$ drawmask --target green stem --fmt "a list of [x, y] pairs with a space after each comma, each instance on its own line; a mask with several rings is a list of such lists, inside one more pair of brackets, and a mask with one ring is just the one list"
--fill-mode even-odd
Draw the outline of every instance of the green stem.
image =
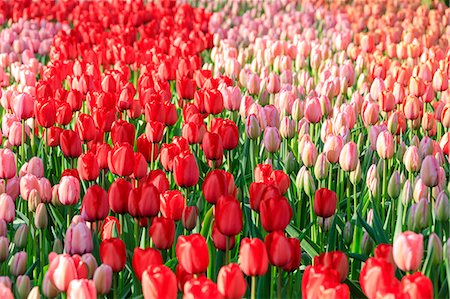
[[251, 297], [249, 298], [254, 299], [256, 298], [256, 276], [252, 276], [251, 279]]
[[283, 272], [282, 268], [279, 268], [278, 271], [278, 278], [277, 291], [277, 295], [278, 299], [281, 299], [282, 297], [282, 273], [283, 275], [282, 270]]
[[228, 265], [229, 263], [229, 257], [230, 251], [229, 253], [230, 237], [228, 236], [226, 236], [226, 244], [225, 259], [225, 263], [223, 264]]

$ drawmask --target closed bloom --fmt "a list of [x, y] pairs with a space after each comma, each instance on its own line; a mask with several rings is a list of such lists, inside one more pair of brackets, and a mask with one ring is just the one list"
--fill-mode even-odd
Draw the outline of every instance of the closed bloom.
[[67, 298], [70, 299], [76, 299], [80, 298], [91, 299], [96, 299], [97, 297], [97, 292], [96, 287], [94, 281], [86, 279], [75, 279], [70, 282], [67, 292]]
[[406, 169], [410, 172], [416, 172], [420, 170], [422, 161], [421, 160], [419, 153], [418, 147], [413, 145], [409, 147], [408, 148], [403, 157], [403, 162], [404, 164]]
[[346, 255], [342, 252], [338, 251], [333, 251], [331, 252], [327, 252], [320, 255], [314, 257], [314, 266], [319, 265], [327, 268], [334, 269], [338, 272], [340, 281], [342, 282], [346, 279], [348, 272], [348, 259]]
[[83, 221], [76, 223], [72, 223], [67, 230], [65, 240], [65, 244], [64, 248], [66, 252], [72, 255], [75, 254], [83, 255], [81, 254], [92, 252], [93, 248], [93, 244], [91, 231]]
[[393, 157], [394, 153], [394, 142], [392, 134], [388, 131], [384, 131], [379, 134], [377, 140], [376, 146], [378, 154], [382, 159], [390, 159]]
[[359, 158], [358, 153], [358, 148], [356, 144], [352, 141], [351, 141], [347, 143], [346, 143], [342, 149], [340, 154], [339, 161], [341, 168], [345, 171], [349, 172], [355, 170], [357, 166]]
[[423, 184], [429, 187], [434, 187], [438, 185], [439, 181], [439, 163], [435, 157], [431, 155], [429, 155], [425, 157], [421, 166], [420, 172], [420, 176], [422, 180]]
[[188, 273], [195, 274], [205, 272], [209, 264], [209, 253], [205, 238], [199, 234], [193, 234], [188, 236], [179, 236], [176, 247], [176, 255], [179, 262], [182, 266]]
[[142, 281], [142, 276], [145, 270], [151, 265], [155, 266], [159, 265], [163, 265], [163, 261], [161, 253], [157, 249], [149, 248], [143, 249], [137, 246], [134, 250], [132, 261], [132, 266], [135, 273], [138, 279]]
[[146, 299], [153, 299], [162, 298], [173, 299], [177, 298], [177, 279], [175, 275], [170, 268], [163, 265], [157, 266], [150, 266], [144, 271], [142, 281], [142, 286], [144, 297]]
[[119, 272], [125, 267], [126, 259], [126, 250], [125, 243], [121, 240], [117, 238], [112, 238], [101, 241], [103, 242], [100, 245], [100, 257], [103, 263], [108, 265], [112, 268], [113, 272]]
[[17, 170], [14, 153], [9, 149], [0, 149], [0, 178], [3, 179], [9, 179], [13, 178], [16, 174]]
[[4, 220], [6, 223], [10, 223], [14, 220], [15, 216], [15, 204], [13, 199], [8, 194], [4, 193], [0, 195], [0, 219]]
[[70, 255], [66, 254], [58, 255], [51, 259], [48, 271], [48, 275], [51, 283], [60, 291], [67, 291], [68, 288], [71, 281], [79, 278], [76, 264]]
[[112, 282], [112, 277], [113, 273], [111, 267], [105, 264], [102, 264], [95, 270], [93, 278], [94, 283], [98, 294], [104, 295], [108, 294], [111, 288]]
[[416, 273], [404, 276], [401, 281], [401, 285], [404, 292], [408, 294], [410, 299], [419, 299], [430, 298], [428, 299], [434, 298], [433, 285], [430, 279], [422, 274], [421, 272], [416, 272]]
[[57, 191], [58, 189], [58, 197], [60, 202], [64, 205], [75, 205], [78, 201], [80, 197], [80, 183], [78, 179], [76, 177], [72, 176], [65, 176], [61, 178]]
[[314, 211], [316, 215], [320, 217], [325, 218], [331, 217], [335, 213], [337, 201], [337, 197], [335, 192], [326, 188], [322, 188], [318, 190], [317, 190], [314, 197]]
[[393, 252], [394, 260], [396, 264], [401, 270], [406, 271], [416, 271], [420, 266], [422, 262], [424, 249], [423, 246], [423, 235], [407, 231], [397, 236], [395, 240], [393, 246]]
[[224, 298], [236, 299], [241, 298], [245, 295], [247, 285], [243, 275], [238, 265], [233, 263], [222, 267], [218, 274], [217, 283], [218, 289]]
[[263, 141], [266, 151], [270, 153], [274, 153], [278, 151], [280, 147], [281, 141], [280, 135], [277, 128], [275, 127], [268, 127], [264, 130], [264, 134]]
[[161, 250], [165, 250], [171, 248], [174, 241], [175, 235], [175, 224], [174, 220], [168, 218], [160, 217], [154, 217], [149, 232], [149, 233], [154, 243], [155, 247]]
[[193, 154], [188, 151], [185, 151], [175, 158], [173, 168], [175, 180], [176, 184], [181, 187], [191, 187], [196, 185], [198, 181], [199, 177], [199, 171], [197, 163]]
[[227, 236], [233, 236], [238, 234], [242, 230], [243, 224], [243, 217], [241, 208], [239, 202], [232, 196], [221, 196], [218, 201], [215, 208], [215, 218], [217, 227], [221, 233]]
[[86, 193], [82, 201], [81, 214], [82, 217], [85, 221], [92, 222], [103, 220], [108, 216], [109, 210], [108, 193], [98, 185], [93, 185], [86, 190]]

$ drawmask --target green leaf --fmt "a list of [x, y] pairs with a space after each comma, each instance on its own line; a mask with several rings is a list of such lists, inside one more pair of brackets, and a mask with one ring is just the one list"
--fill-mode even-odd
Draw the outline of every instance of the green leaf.
[[353, 295], [350, 297], [355, 298], [366, 298], [366, 297], [362, 291], [358, 282], [347, 279], [344, 282], [347, 284], [350, 290], [350, 293]]

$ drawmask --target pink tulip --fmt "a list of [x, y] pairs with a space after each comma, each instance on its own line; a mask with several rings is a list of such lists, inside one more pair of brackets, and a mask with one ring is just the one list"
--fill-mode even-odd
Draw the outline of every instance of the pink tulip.
[[34, 114], [34, 104], [33, 99], [31, 95], [27, 93], [21, 93], [14, 97], [12, 104], [12, 108], [15, 115], [20, 119], [27, 119], [33, 116]]
[[393, 254], [394, 260], [396, 264], [401, 270], [406, 271], [416, 271], [420, 266], [422, 262], [424, 252], [423, 239], [423, 234], [417, 234], [413, 232], [408, 231], [403, 233], [402, 233], [395, 238], [393, 246]]
[[17, 121], [15, 121], [10, 125], [8, 133], [8, 142], [13, 146], [18, 146], [22, 145], [23, 140], [21, 139], [23, 138], [22, 131], [22, 126], [21, 122]]
[[333, 164], [338, 162], [343, 145], [342, 138], [338, 136], [330, 135], [331, 136], [327, 137], [325, 142], [323, 151], [326, 155], [327, 160], [331, 163]]
[[280, 147], [281, 141], [280, 135], [277, 128], [273, 127], [267, 127], [266, 129], [265, 127], [263, 141], [266, 151], [270, 153], [274, 153], [278, 151]]
[[438, 185], [439, 181], [439, 174], [440, 170], [439, 168], [439, 164], [437, 160], [434, 156], [430, 155], [429, 155], [427, 156], [426, 156], [422, 163], [422, 165], [420, 171], [420, 176], [422, 180], [423, 184], [429, 187], [434, 187]]
[[351, 142], [346, 143], [342, 149], [340, 154], [339, 161], [341, 168], [345, 171], [349, 172], [355, 170], [358, 164], [359, 158], [357, 145], [353, 141], [349, 141]]
[[67, 299], [77, 299], [81, 298], [86, 299], [95, 299], [97, 298], [97, 294], [96, 287], [94, 281], [86, 279], [76, 279], [71, 281], [68, 287], [67, 294]]
[[383, 159], [390, 159], [393, 157], [394, 153], [394, 142], [392, 134], [388, 131], [383, 131], [385, 132], [381, 132], [378, 136], [376, 146], [377, 144], [377, 151], [379, 156]]
[[58, 188], [58, 193], [59, 201], [64, 205], [73, 205], [77, 203], [80, 197], [80, 183], [78, 179], [72, 176], [65, 176], [61, 178]]
[[10, 223], [14, 220], [15, 216], [15, 207], [14, 200], [8, 194], [4, 193], [0, 195], [0, 219], [4, 220], [6, 223]]
[[9, 149], [0, 149], [0, 178], [3, 179], [9, 179], [13, 178], [16, 174], [17, 170], [14, 153]]
[[85, 253], [89, 253], [93, 251], [93, 246], [92, 235], [90, 230], [84, 222], [77, 223], [72, 223], [69, 227], [66, 232], [65, 240], [65, 244], [64, 248], [66, 253], [72, 254], [77, 254], [81, 255]]
[[26, 168], [26, 172], [29, 174], [35, 175], [38, 179], [43, 177], [44, 175], [44, 167], [42, 159], [41, 159], [37, 157], [34, 157], [29, 160]]
[[39, 184], [37, 177], [31, 174], [27, 174], [20, 178], [20, 193], [21, 197], [25, 200], [28, 200], [30, 194], [32, 190], [36, 190], [39, 192], [40, 187]]
[[306, 103], [304, 111], [304, 117], [311, 123], [317, 123], [321, 120], [322, 116], [322, 112], [320, 102], [318, 98], [316, 97], [312, 97], [314, 98], [309, 99]]

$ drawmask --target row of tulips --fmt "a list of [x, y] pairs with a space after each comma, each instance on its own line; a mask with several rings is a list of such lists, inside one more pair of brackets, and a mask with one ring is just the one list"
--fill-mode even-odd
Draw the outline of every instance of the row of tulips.
[[308, 298], [389, 297], [422, 298], [445, 297], [450, 295], [448, 170], [450, 112], [448, 31], [450, 10], [438, 1], [427, 8], [418, 2], [377, 4], [361, 1], [326, 5], [281, 1], [197, 1], [198, 8], [174, 1], [46, 2], [40, 7], [33, 2], [1, 3], [0, 20], [4, 27], [0, 37], [6, 41], [0, 53], [4, 89], [1, 96], [2, 142], [0, 153], [0, 292], [3, 297], [52, 297], [85, 298], [107, 297], [183, 298], [300, 297]]

